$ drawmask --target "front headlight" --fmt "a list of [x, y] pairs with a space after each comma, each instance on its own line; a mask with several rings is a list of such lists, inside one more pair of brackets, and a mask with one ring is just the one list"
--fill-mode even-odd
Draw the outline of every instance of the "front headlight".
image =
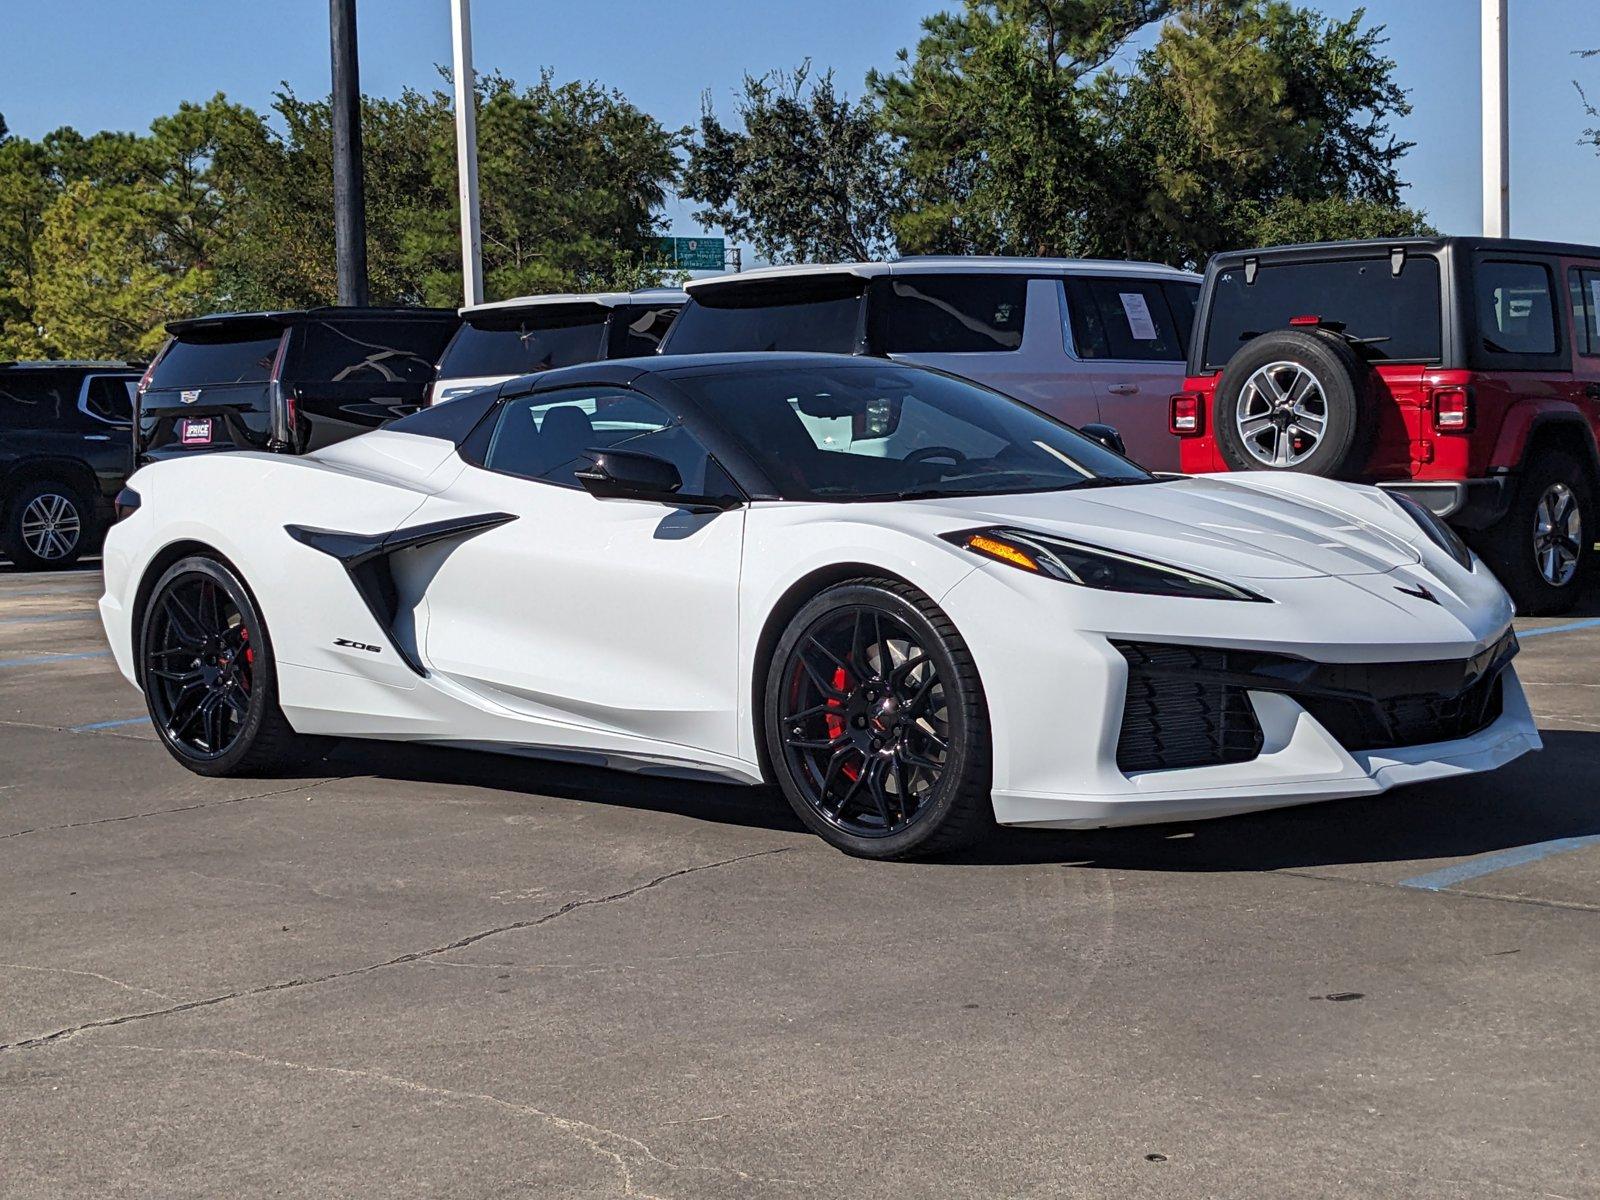
[[944, 539], [997, 562], [1072, 584], [1107, 591], [1166, 596], [1270, 603], [1268, 599], [1228, 583], [1157, 562], [1030, 531], [1006, 527], [989, 527], [943, 534]]
[[1404, 494], [1389, 490], [1388, 495], [1411, 517], [1430, 541], [1443, 550], [1460, 566], [1469, 571], [1473, 570], [1473, 560], [1471, 552], [1459, 535], [1446, 522], [1424, 506]]

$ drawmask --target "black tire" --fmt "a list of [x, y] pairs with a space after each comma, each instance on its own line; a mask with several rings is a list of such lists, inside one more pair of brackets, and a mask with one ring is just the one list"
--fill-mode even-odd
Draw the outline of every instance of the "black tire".
[[5, 508], [0, 543], [13, 564], [24, 570], [49, 570], [65, 568], [78, 561], [92, 535], [92, 509], [77, 488], [58, 480], [42, 480], [25, 485]]
[[978, 673], [966, 645], [948, 617], [927, 596], [898, 580], [866, 579], [833, 585], [808, 602], [790, 621], [769, 663], [764, 695], [765, 740], [771, 766], [783, 794], [802, 821], [832, 845], [852, 855], [876, 859], [901, 859], [943, 853], [969, 845], [992, 825], [989, 721]]
[[[1242, 347], [1227, 364], [1217, 388], [1212, 416], [1216, 445], [1230, 469], [1292, 471], [1330, 478], [1349, 478], [1358, 475], [1369, 457], [1375, 430], [1372, 409], [1372, 371], [1349, 344], [1331, 331], [1291, 329], [1262, 333]], [[1275, 383], [1291, 391], [1320, 392], [1321, 404], [1313, 401], [1296, 409], [1263, 389]], [[1242, 404], [1246, 415], [1265, 422], [1250, 438], [1240, 428]], [[1321, 428], [1313, 430], [1312, 421], [1320, 411]], [[1305, 379], [1315, 380], [1315, 390]]]
[[[140, 680], [155, 730], [174, 757], [189, 770], [207, 776], [271, 775], [299, 766], [318, 749], [315, 741], [296, 734], [279, 708], [270, 635], [250, 593], [230, 567], [211, 557], [193, 556], [173, 564], [159, 579], [141, 616], [137, 648]], [[220, 723], [212, 730], [212, 713]]]
[[[1513, 599], [1519, 614], [1532, 616], [1561, 614], [1573, 608], [1593, 567], [1593, 544], [1599, 531], [1592, 480], [1581, 462], [1562, 451], [1540, 452], [1520, 477], [1508, 512], [1495, 526], [1474, 538], [1477, 550]], [[1561, 531], [1573, 536], [1541, 540], [1538, 535], [1540, 508], [1548, 495], [1557, 495], [1563, 487], [1570, 496], [1577, 526]], [[1559, 578], [1566, 575], [1564, 582], [1555, 582], [1545, 574], [1552, 539], [1560, 541], [1575, 558], [1569, 575], [1564, 571], [1553, 572]]]

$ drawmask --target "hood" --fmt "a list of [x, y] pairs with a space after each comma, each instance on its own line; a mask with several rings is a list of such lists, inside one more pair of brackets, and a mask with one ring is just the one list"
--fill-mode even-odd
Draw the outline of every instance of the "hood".
[[1409, 521], [1373, 490], [1300, 476], [1301, 483], [1278, 479], [1264, 487], [1221, 476], [1200, 476], [1144, 484], [1074, 491], [927, 501], [955, 522], [1018, 526], [1140, 556], [1227, 579], [1282, 579], [1379, 574], [1421, 564], [1422, 558], [1406, 537]]

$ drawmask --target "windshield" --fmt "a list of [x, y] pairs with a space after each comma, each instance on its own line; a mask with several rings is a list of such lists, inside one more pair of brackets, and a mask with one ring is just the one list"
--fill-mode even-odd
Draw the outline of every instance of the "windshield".
[[672, 376], [755, 459], [785, 499], [831, 501], [906, 499], [1043, 491], [1155, 481], [1145, 470], [1045, 415], [976, 384], [928, 370], [865, 363]]
[[1253, 284], [1247, 283], [1244, 268], [1228, 268], [1218, 272], [1212, 294], [1204, 357], [1204, 369], [1221, 369], [1246, 341], [1264, 332], [1287, 328], [1294, 317], [1317, 316], [1325, 322], [1342, 322], [1346, 334], [1363, 341], [1369, 358], [1394, 361], [1434, 361], [1441, 356], [1440, 274], [1438, 260], [1422, 255], [1408, 255], [1399, 275], [1394, 274], [1388, 254], [1381, 257], [1278, 264], [1261, 261]]
[[471, 323], [463, 324], [441, 359], [438, 375], [440, 379], [515, 376], [602, 359], [608, 310], [596, 305], [592, 310], [579, 315], [527, 314], [471, 318]]

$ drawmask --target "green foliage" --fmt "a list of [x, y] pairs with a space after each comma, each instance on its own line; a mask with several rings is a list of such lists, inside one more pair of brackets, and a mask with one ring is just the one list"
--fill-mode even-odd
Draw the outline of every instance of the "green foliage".
[[1263, 247], [1333, 240], [1371, 239], [1434, 235], [1438, 232], [1419, 211], [1370, 199], [1351, 199], [1341, 195], [1308, 201], [1292, 197], [1277, 200], [1265, 209], [1253, 209], [1244, 244]]
[[[904, 207], [893, 219], [898, 242], [907, 251], [1109, 255], [1196, 264], [1217, 249], [1251, 243], [1269, 212], [1320, 238], [1386, 223], [1379, 210], [1392, 210], [1395, 227], [1413, 227], [1421, 218], [1401, 207], [1398, 165], [1409, 145], [1390, 136], [1387, 121], [1410, 110], [1383, 49], [1382, 27], [1363, 29], [1363, 11], [1339, 22], [1279, 0], [967, 0], [962, 10], [929, 17], [914, 53], [903, 52], [896, 73], [869, 77], [888, 131], [903, 148]], [[1162, 21], [1155, 43], [1135, 54], [1131, 69], [1104, 66], [1128, 50], [1134, 33]]]
[[791, 73], [779, 71], [758, 78], [746, 74], [736, 110], [741, 128], [724, 126], [706, 99], [696, 140], [691, 141], [680, 194], [706, 206], [694, 215], [703, 224], [720, 226], [731, 237], [750, 239], [759, 254], [773, 262], [877, 259], [887, 254], [892, 246], [889, 219], [897, 175], [889, 141], [879, 128], [876, 107], [868, 100], [853, 102], [836, 91], [831, 70], [813, 80], [807, 62]]
[[[1578, 93], [1581, 104], [1587, 117], [1600, 121], [1600, 108], [1591, 102], [1587, 93], [1581, 82], [1574, 80], [1573, 84]], [[1580, 144], [1593, 146], [1600, 154], [1600, 127], [1589, 127], [1584, 130], [1579, 140]], [[1600, 48], [1573, 52], [1579, 57], [1589, 59], [1600, 56]]]
[[[39, 140], [0, 139], [0, 357], [140, 356], [159, 346], [165, 321], [207, 311], [306, 306], [332, 302], [336, 292], [332, 221], [332, 159], [329, 103], [302, 99], [286, 89], [274, 104], [275, 121], [218, 97], [156, 120], [145, 135], [58, 130]], [[676, 177], [678, 137], [617, 93], [593, 83], [556, 84], [547, 72], [530, 88], [495, 74], [478, 82], [480, 165], [486, 291], [490, 299], [523, 293], [646, 285], [663, 279], [648, 255], [667, 187]], [[456, 305], [461, 291], [453, 112], [449, 94], [408, 90], [396, 99], [363, 98], [363, 114], [370, 290], [374, 302]]]
[[260, 118], [219, 96], [203, 105], [183, 104], [175, 114], [155, 120], [147, 136], [100, 132], [87, 138], [70, 129], [59, 129], [37, 142], [13, 138], [0, 147], [0, 323], [0, 356], [57, 357], [140, 356], [159, 346], [161, 323], [215, 306], [217, 253], [228, 236], [227, 215], [238, 195], [216, 165], [219, 147]]

